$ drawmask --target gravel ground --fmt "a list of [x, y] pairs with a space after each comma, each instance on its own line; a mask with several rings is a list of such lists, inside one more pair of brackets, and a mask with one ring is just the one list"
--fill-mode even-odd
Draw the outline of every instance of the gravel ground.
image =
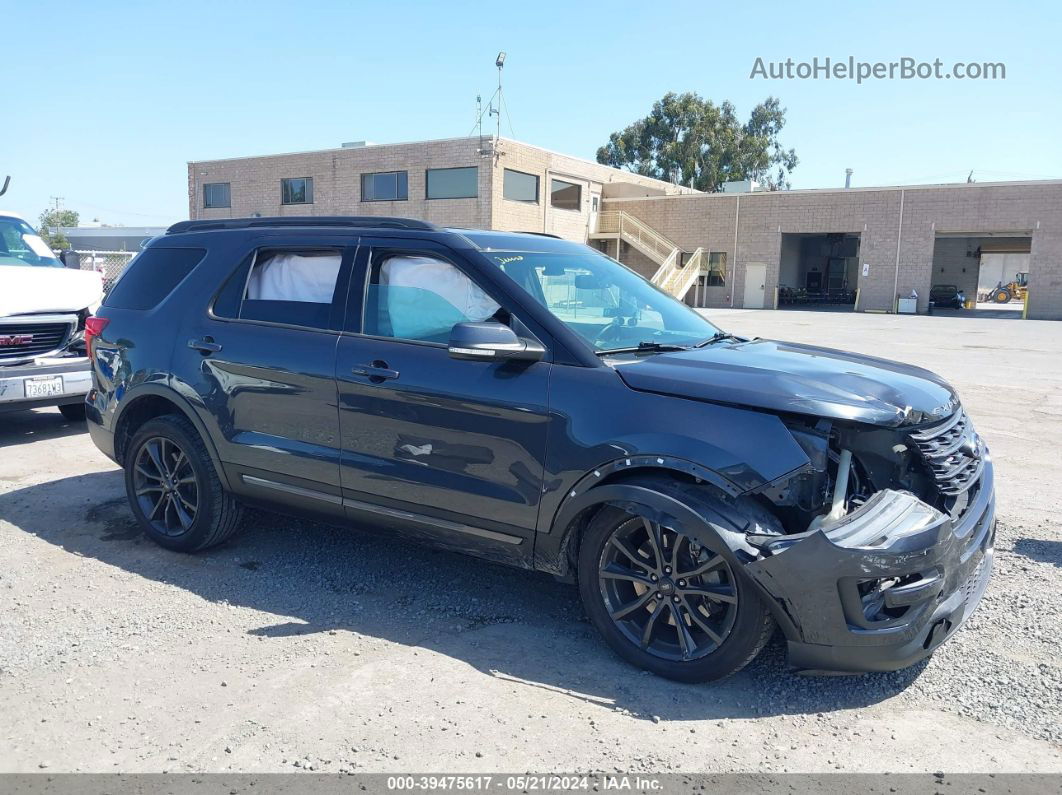
[[618, 770], [634, 772], [828, 771], [1062, 771], [1062, 455], [1062, 324], [1030, 321], [733, 311], [710, 314], [731, 331], [852, 348], [932, 367], [956, 384], [997, 462], [1000, 520], [996, 574], [977, 614], [930, 661], [896, 674], [804, 679], [785, 671], [783, 646], [775, 640], [747, 670], [716, 686], [681, 686], [629, 668], [610, 654], [585, 619], [573, 587], [549, 579], [365, 533], [256, 513], [252, 529], [221, 548], [193, 557], [168, 552], [143, 539], [130, 519], [118, 470], [53, 409], [1, 417], [0, 426], [0, 771], [497, 771]]

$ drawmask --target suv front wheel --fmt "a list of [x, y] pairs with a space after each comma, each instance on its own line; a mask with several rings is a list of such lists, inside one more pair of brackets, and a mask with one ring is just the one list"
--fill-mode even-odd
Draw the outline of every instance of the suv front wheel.
[[[753, 587], [740, 577], [720, 550], [642, 516], [614, 507], [605, 507], [594, 516], [580, 544], [578, 572], [580, 593], [589, 617], [612, 649], [629, 662], [667, 678], [690, 683], [722, 679], [741, 669], [757, 655], [773, 632], [774, 622]], [[763, 516], [749, 516], [763, 522]]]
[[230, 537], [238, 528], [242, 510], [238, 501], [224, 490], [205, 445], [193, 426], [186, 418], [176, 415], [166, 415], [149, 420], [137, 430], [124, 457], [126, 490], [133, 513], [147, 536], [162, 546], [176, 551], [193, 552], [218, 544]]

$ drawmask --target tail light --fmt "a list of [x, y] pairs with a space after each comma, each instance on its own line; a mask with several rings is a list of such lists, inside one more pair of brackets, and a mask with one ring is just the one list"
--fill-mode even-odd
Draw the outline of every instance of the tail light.
[[90, 358], [92, 355], [92, 346], [94, 339], [100, 335], [109, 323], [109, 318], [90, 316], [85, 319], [85, 337], [86, 353]]

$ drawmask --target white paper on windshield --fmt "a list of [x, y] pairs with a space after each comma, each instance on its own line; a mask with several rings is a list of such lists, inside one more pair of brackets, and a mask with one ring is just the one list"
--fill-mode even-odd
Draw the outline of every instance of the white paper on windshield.
[[37, 234], [24, 234], [23, 239], [25, 242], [35, 254], [41, 257], [53, 258], [54, 260], [55, 255], [45, 242]]

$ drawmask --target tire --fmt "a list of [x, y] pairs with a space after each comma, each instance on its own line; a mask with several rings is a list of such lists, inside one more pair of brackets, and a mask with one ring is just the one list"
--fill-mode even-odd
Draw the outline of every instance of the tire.
[[73, 422], [84, 422], [86, 419], [86, 406], [84, 402], [65, 404], [57, 407], [62, 416], [67, 420]]
[[132, 512], [146, 535], [161, 546], [175, 551], [194, 552], [220, 544], [237, 532], [244, 509], [235, 498], [224, 490], [202, 438], [185, 417], [171, 414], [151, 419], [139, 428], [131, 440], [124, 457], [126, 490]]
[[[578, 560], [578, 588], [587, 614], [608, 645], [627, 662], [666, 678], [689, 683], [720, 680], [737, 672], [754, 659], [772, 635], [775, 624], [754, 586], [721, 555], [723, 541], [715, 541], [691, 549], [691, 539], [619, 508], [605, 506], [593, 517], [581, 541]], [[760, 525], [760, 532], [781, 533], [779, 522], [755, 503], [738, 504], [739, 511]], [[657, 545], [662, 549], [664, 560], [685, 560], [691, 574], [706, 566], [708, 571], [698, 577], [680, 578], [682, 565], [664, 575], [664, 566], [653, 555], [649, 532], [657, 532]], [[643, 558], [641, 582], [624, 579], [625, 570], [639, 571], [631, 553]], [[681, 496], [684, 484], [674, 483], [671, 496]], [[675, 615], [682, 615], [687, 633], [680, 633]], [[696, 504], [703, 506], [706, 500], [703, 490], [697, 489]], [[698, 597], [694, 593], [711, 591], [712, 598]], [[651, 623], [649, 640], [646, 644], [645, 625]], [[613, 538], [627, 548], [621, 553]], [[724, 596], [733, 602], [716, 601]]]
[[1004, 289], [999, 289], [991, 294], [991, 300], [996, 303], [1002, 304], [1009, 303], [1011, 299], [1011, 296], [1008, 290]]

